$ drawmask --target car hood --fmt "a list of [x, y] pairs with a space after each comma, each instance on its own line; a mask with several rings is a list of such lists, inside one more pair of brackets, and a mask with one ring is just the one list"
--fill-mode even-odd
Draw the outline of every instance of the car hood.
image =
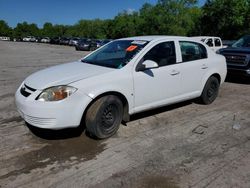
[[41, 90], [50, 87], [60, 85], [66, 85], [70, 83], [78, 81], [89, 77], [106, 73], [115, 70], [113, 69], [89, 64], [81, 62], [75, 62], [71, 63], [68, 63], [51, 67], [37, 72], [31, 75], [25, 79], [24, 83], [30, 87], [35, 89], [39, 89]]
[[250, 48], [245, 47], [239, 48], [231, 47], [226, 48], [220, 49], [220, 53], [243, 53], [250, 54]]

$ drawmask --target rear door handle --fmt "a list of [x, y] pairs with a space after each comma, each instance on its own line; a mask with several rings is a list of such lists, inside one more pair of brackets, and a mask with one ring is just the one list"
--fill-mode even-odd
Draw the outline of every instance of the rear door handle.
[[173, 76], [176, 75], [180, 74], [180, 72], [175, 70], [172, 70], [170, 74]]
[[203, 69], [207, 69], [209, 67], [205, 64], [203, 64], [201, 68]]

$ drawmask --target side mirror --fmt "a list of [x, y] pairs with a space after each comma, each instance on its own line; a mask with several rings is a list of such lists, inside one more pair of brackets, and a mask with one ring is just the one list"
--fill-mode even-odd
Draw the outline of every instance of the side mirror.
[[149, 60], [145, 60], [144, 62], [140, 64], [137, 68], [137, 71], [142, 71], [150, 69], [158, 68], [159, 67], [157, 63], [155, 61]]

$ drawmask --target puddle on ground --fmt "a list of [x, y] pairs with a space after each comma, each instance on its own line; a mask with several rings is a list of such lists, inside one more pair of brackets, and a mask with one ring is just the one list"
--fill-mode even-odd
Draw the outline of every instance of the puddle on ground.
[[80, 136], [80, 137], [63, 140], [55, 140], [45, 141], [49, 144], [38, 150], [27, 153], [23, 155], [18, 158], [15, 164], [19, 169], [12, 171], [7, 174], [0, 177], [0, 179], [7, 178], [11, 176], [16, 176], [23, 173], [30, 173], [34, 169], [48, 167], [46, 166], [54, 164], [51, 170], [61, 170], [67, 168], [71, 168], [73, 164], [93, 159], [99, 154], [105, 150], [106, 144], [101, 141], [96, 140], [89, 138], [85, 136]]

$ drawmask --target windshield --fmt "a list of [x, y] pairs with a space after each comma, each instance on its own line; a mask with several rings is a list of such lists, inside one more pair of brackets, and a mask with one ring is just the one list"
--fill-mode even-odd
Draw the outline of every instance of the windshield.
[[95, 52], [89, 56], [83, 59], [82, 62], [96, 65], [114, 68], [118, 69], [124, 67], [136, 54], [148, 44], [148, 41], [122, 40], [118, 40], [110, 43], [105, 46], [99, 50]]
[[250, 47], [250, 36], [245, 36], [241, 38], [232, 45], [232, 47], [237, 47], [235, 48], [240, 47]]

